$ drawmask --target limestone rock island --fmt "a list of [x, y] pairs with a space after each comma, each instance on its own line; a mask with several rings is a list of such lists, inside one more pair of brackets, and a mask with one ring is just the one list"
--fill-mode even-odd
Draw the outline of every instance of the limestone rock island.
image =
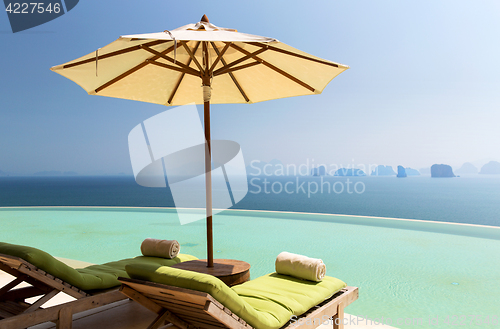
[[435, 164], [431, 166], [431, 177], [456, 177], [454, 174], [451, 166], [444, 164]]
[[398, 165], [397, 170], [398, 170], [397, 177], [399, 178], [403, 178], [407, 177], [406, 171], [404, 167], [400, 165]]
[[500, 174], [500, 163], [496, 161], [490, 161], [490, 162], [484, 165], [479, 173], [480, 174]]

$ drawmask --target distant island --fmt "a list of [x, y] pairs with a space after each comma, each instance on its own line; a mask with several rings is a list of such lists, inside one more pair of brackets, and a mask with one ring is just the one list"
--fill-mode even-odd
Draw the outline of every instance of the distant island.
[[451, 166], [444, 164], [435, 164], [431, 166], [431, 177], [456, 177], [454, 174]]
[[[364, 169], [353, 168], [348, 165], [337, 170], [331, 169], [328, 171], [327, 165], [312, 164], [308, 162], [300, 165], [292, 164], [284, 165], [280, 160], [274, 159], [268, 162], [258, 160], [254, 160], [246, 167], [247, 175], [252, 176], [264, 175], [265, 176], [314, 176], [318, 177], [325, 176], [367, 176], [368, 174], [372, 176], [393, 176], [400, 178], [413, 176], [428, 175], [432, 177], [458, 177], [455, 175], [500, 175], [500, 161], [490, 161], [479, 168], [475, 166], [481, 163], [480, 161], [474, 162], [476, 165], [470, 162], [463, 163], [460, 167], [452, 167], [446, 164], [434, 164], [430, 167], [415, 169], [398, 164], [396, 172], [391, 165], [378, 165], [374, 168], [371, 164], [369, 167], [371, 172], [365, 172]], [[49, 170], [32, 173], [20, 173], [0, 170], [0, 177], [27, 177], [31, 176], [40, 177], [63, 177], [88, 176], [89, 173], [81, 174], [74, 171]], [[107, 176], [111, 175], [126, 176], [131, 175], [123, 172], [116, 174], [108, 174], [101, 172], [90, 174], [94, 176]]]
[[[406, 168], [402, 166], [398, 166], [398, 174], [393, 170], [392, 166], [379, 165], [371, 172], [371, 176], [394, 176], [401, 177], [414, 176], [418, 176], [421, 174], [418, 170], [407, 167]], [[401, 170], [401, 174], [400, 175], [400, 170]], [[430, 174], [430, 170], [429, 168], [429, 172]], [[399, 167], [403, 168], [401, 169]], [[404, 169], [404, 174], [403, 172]]]
[[408, 177], [409, 176], [420, 176], [420, 172], [418, 170], [407, 167], [406, 166], [405, 171]]
[[465, 162], [460, 168], [455, 171], [458, 174], [477, 174], [478, 172], [478, 168], [471, 163], [469, 162]]
[[407, 175], [406, 171], [404, 167], [400, 165], [398, 165], [397, 170], [398, 170], [397, 177], [399, 178], [403, 178], [407, 177]]
[[479, 173], [480, 174], [493, 174], [495, 175], [500, 174], [500, 163], [496, 161], [490, 161], [490, 162], [484, 165]]
[[371, 176], [395, 176], [396, 174], [396, 173], [391, 166], [378, 165], [373, 171], [372, 170]]
[[365, 172], [363, 170], [354, 168], [340, 168], [335, 172], [334, 176], [366, 176]]

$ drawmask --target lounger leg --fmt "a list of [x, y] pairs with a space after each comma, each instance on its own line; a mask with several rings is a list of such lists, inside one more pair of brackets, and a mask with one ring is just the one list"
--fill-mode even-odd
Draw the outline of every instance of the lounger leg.
[[71, 329], [72, 327], [72, 309], [69, 307], [63, 307], [59, 312], [59, 317], [57, 321], [56, 328], [57, 329]]
[[26, 276], [21, 276], [16, 278], [9, 283], [4, 286], [0, 289], [0, 296], [4, 295], [6, 293], [11, 289], [18, 285], [19, 284], [24, 281], [25, 277]]
[[35, 311], [40, 308], [40, 307], [59, 293], [59, 290], [55, 289], [51, 291], [43, 296], [34, 303], [27, 309], [23, 312], [26, 313], [30, 313]]
[[154, 320], [154, 322], [147, 329], [155, 329], [169, 322], [176, 328], [187, 329], [189, 328], [189, 324], [183, 320], [173, 313], [157, 304], [137, 291], [123, 284], [120, 290], [123, 294], [147, 308], [160, 315]]
[[187, 329], [190, 327], [188, 323], [185, 322], [167, 309], [164, 309], [158, 316], [154, 321], [148, 328], [149, 329], [156, 329], [161, 326], [170, 323], [172, 324], [174, 328]]
[[337, 314], [333, 316], [332, 321], [333, 319], [333, 329], [344, 329], [344, 304], [341, 302], [340, 302], [337, 307]]

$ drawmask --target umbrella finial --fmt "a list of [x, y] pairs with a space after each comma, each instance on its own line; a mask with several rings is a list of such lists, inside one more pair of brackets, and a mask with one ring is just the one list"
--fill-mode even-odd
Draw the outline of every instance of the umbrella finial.
[[208, 17], [204, 14], [201, 19], [200, 21], [203, 22], [209, 23], [209, 21]]

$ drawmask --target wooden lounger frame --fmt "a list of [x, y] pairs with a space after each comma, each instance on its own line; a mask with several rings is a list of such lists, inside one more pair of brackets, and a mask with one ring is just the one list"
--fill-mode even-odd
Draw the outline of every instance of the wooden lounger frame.
[[[20, 329], [50, 321], [55, 322], [57, 329], [70, 329], [72, 325], [72, 314], [84, 311], [122, 300], [127, 298], [117, 288], [105, 290], [90, 294], [47, 273], [21, 258], [0, 254], [0, 270], [10, 274], [16, 278], [12, 281], [0, 288], [0, 329]], [[63, 292], [77, 299], [76, 300], [47, 308], [40, 307], [60, 292]], [[14, 289], [19, 283], [26, 282], [32, 286]], [[41, 296], [38, 300], [31, 304], [25, 300], [37, 296]]]
[[[155, 329], [170, 322], [175, 328], [188, 329], [218, 329], [222, 328], [239, 329], [253, 329], [247, 323], [229, 310], [207, 293], [150, 282], [132, 279], [118, 278], [123, 283], [119, 291], [159, 315], [147, 329]], [[358, 287], [348, 287], [343, 289], [297, 318], [285, 325], [281, 329], [315, 328], [321, 325], [328, 317], [332, 319], [333, 328], [343, 328], [344, 308], [358, 298]]]

